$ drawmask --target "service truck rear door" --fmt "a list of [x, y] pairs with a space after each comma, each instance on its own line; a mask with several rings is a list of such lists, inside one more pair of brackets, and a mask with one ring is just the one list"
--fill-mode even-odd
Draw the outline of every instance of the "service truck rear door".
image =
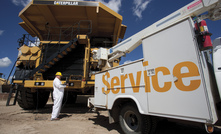
[[143, 40], [143, 45], [144, 61], [148, 61], [148, 65], [144, 68], [149, 72], [147, 77], [150, 77], [150, 91], [147, 98], [148, 100], [148, 104], [149, 114], [154, 114], [175, 118], [204, 122], [208, 121], [212, 122], [212, 118], [211, 105], [214, 104], [209, 102], [208, 91], [207, 91], [202, 67], [201, 54], [197, 46], [194, 33], [192, 21], [191, 19], [187, 19], [148, 37]]
[[[107, 101], [108, 87], [109, 83], [108, 85], [108, 80], [110, 76], [108, 75], [108, 71], [105, 72], [96, 74], [95, 77], [95, 103], [96, 107], [105, 108], [107, 108]], [[103, 83], [106, 85], [105, 87], [103, 84]]]

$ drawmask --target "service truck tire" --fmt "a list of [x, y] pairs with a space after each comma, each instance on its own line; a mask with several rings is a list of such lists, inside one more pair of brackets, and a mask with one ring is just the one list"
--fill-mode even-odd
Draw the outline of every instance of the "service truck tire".
[[129, 134], [141, 134], [146, 133], [144, 134], [149, 134], [150, 132], [151, 123], [150, 118], [149, 116], [141, 115], [136, 107], [130, 104], [127, 104], [123, 106], [120, 113], [119, 120], [121, 128], [124, 132], [124, 133]]
[[24, 88], [19, 88], [18, 90], [18, 94], [17, 101], [20, 107], [26, 110], [34, 109], [38, 108], [42, 108], [45, 107], [46, 104], [48, 100], [50, 92], [48, 91], [43, 90], [39, 90], [35, 92], [31, 92], [31, 89], [30, 88], [26, 88], [22, 87]]

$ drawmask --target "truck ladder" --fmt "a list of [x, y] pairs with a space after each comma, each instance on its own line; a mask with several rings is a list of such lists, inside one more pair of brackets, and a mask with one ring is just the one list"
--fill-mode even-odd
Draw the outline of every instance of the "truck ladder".
[[69, 43], [64, 46], [58, 51], [49, 57], [46, 61], [41, 64], [36, 68], [34, 69], [23, 78], [27, 79], [28, 78], [33, 77], [33, 76], [36, 72], [41, 73], [45, 72], [47, 70], [52, 67], [52, 66], [66, 55], [72, 50], [76, 47], [77, 43], [77, 40], [79, 39], [75, 38], [74, 39], [69, 42]]
[[[6, 106], [9, 106], [10, 102], [10, 101], [12, 97], [13, 90], [15, 90], [17, 91], [16, 92], [13, 105], [16, 105], [16, 102], [18, 94], [18, 90], [17, 89], [18, 89], [19, 85], [15, 86], [17, 85], [13, 84], [12, 83], [10, 90], [6, 104]], [[16, 86], [16, 88], [16, 89], [14, 89], [15, 87]]]

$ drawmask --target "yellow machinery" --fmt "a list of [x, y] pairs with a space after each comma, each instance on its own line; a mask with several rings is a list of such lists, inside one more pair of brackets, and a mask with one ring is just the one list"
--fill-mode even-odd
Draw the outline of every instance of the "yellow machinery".
[[[126, 26], [122, 24], [122, 16], [107, 7], [99, 2], [94, 2], [62, 0], [58, 1], [48, 0], [33, 0], [19, 13], [19, 17], [24, 21], [18, 24], [29, 33], [28, 34], [24, 34], [22, 38], [18, 40], [20, 46], [17, 60], [15, 64], [16, 67], [12, 83], [16, 86], [18, 93], [18, 102], [21, 107], [25, 109], [30, 109], [34, 108], [38, 105], [40, 107], [44, 107], [48, 99], [50, 91], [53, 89], [52, 83], [56, 72], [63, 72], [62, 82], [68, 81], [69, 85], [66, 89], [68, 92], [68, 98], [75, 102], [77, 94], [89, 94], [93, 93], [94, 79], [95, 79], [94, 74], [101, 69], [97, 67], [98, 61], [92, 59], [92, 51], [102, 47], [109, 48], [117, 44], [118, 40], [123, 38], [126, 30]], [[120, 59], [118, 59], [112, 62], [111, 66], [118, 66]]]
[[10, 87], [6, 85], [9, 85], [10, 83], [10, 81], [8, 81], [2, 77], [4, 76], [3, 73], [0, 73], [0, 93], [7, 92], [8, 92]]

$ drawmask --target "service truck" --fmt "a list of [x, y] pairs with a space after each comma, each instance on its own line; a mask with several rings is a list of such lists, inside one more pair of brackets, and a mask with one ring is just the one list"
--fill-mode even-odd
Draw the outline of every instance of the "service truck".
[[[216, 47], [212, 48], [212, 45], [209, 32], [204, 19], [208, 18], [212, 20], [219, 20], [221, 17], [221, 0], [196, 0], [171, 14], [118, 44], [108, 49], [104, 48], [94, 51], [94, 58], [99, 61], [102, 71], [95, 75], [94, 97], [88, 99], [88, 106], [97, 111], [104, 109], [108, 110], [109, 120], [110, 123], [119, 122], [124, 133], [153, 133], [156, 126], [156, 119], [161, 118], [176, 119], [184, 121], [188, 121], [201, 124], [204, 124], [207, 132], [213, 132], [214, 124], [219, 120], [216, 105], [220, 103], [221, 89], [220, 68], [221, 70], [220, 50], [221, 42], [219, 37], [214, 42]], [[115, 67], [113, 67], [108, 63], [132, 51], [142, 43], [143, 59], [135, 61]], [[213, 49], [214, 58], [212, 63], [210, 59], [211, 54], [206, 51]]]

